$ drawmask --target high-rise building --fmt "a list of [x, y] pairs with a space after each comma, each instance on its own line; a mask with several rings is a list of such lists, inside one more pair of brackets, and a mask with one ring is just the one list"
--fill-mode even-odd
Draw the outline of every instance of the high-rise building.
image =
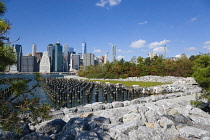
[[39, 72], [44, 73], [50, 73], [50, 61], [49, 57], [48, 52], [44, 52], [44, 53], [41, 60], [40, 64], [40, 68]]
[[116, 46], [113, 45], [112, 48], [112, 61], [115, 61], [116, 59]]
[[54, 72], [62, 72], [63, 70], [63, 54], [62, 56], [63, 53], [62, 48], [63, 48], [60, 43], [59, 40], [54, 46], [55, 52], [54, 67]]
[[18, 44], [13, 44], [12, 47], [13, 50], [16, 54], [17, 63], [11, 66], [10, 68], [10, 72], [20, 72], [21, 70], [21, 64], [22, 50], [22, 46]]
[[84, 56], [84, 54], [88, 53], [87, 52], [87, 47], [86, 42], [82, 42], [82, 60]]
[[95, 61], [94, 63], [95, 58], [94, 54], [90, 53], [86, 53], [85, 55], [84, 53], [83, 64], [84, 68], [86, 66], [95, 65]]
[[36, 46], [35, 42], [32, 46], [32, 56], [35, 56], [36, 50]]
[[68, 72], [69, 70], [69, 48], [68, 44], [64, 44], [63, 47], [64, 48], [63, 55], [63, 69], [64, 67], [63, 71], [65, 72]]
[[72, 67], [71, 72], [74, 68], [74, 70], [79, 70], [80, 66], [80, 55], [72, 55]]
[[37, 68], [36, 66], [37, 70], [35, 71], [39, 71], [40, 66], [40, 62], [42, 58], [43, 54], [42, 52], [35, 52], [36, 61], [37, 63]]
[[107, 63], [108, 61], [108, 53], [110, 52], [107, 52], [104, 57], [104, 63]]
[[37, 67], [36, 58], [35, 56], [22, 56], [21, 71], [22, 72], [37, 72], [37, 68], [35, 67]]
[[55, 61], [54, 63], [55, 59], [55, 49], [53, 45], [54, 44], [49, 44], [47, 47], [48, 54], [50, 59], [50, 71], [53, 72], [54, 72], [54, 65]]

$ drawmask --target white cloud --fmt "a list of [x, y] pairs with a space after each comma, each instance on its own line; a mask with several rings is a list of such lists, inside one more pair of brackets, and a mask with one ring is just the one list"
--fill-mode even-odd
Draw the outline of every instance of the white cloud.
[[210, 44], [203, 47], [203, 48], [208, 50], [209, 52], [210, 50]]
[[149, 48], [155, 48], [159, 46], [163, 45], [171, 41], [169, 40], [163, 40], [159, 42], [153, 42], [149, 44]]
[[139, 51], [145, 52], [149, 51], [147, 50], [142, 49]]
[[129, 53], [134, 52], [132, 50], [128, 50], [127, 53]]
[[196, 17], [195, 17], [191, 18], [191, 20], [192, 22], [197, 20], [199, 18]]
[[210, 45], [210, 41], [205, 41], [207, 42], [203, 42], [205, 43], [203, 44]]
[[188, 47], [190, 48], [185, 48], [185, 50], [189, 51], [193, 51], [197, 49], [194, 47]]
[[110, 6], [114, 6], [120, 4], [122, 0], [101, 0], [97, 2], [96, 5], [96, 6], [105, 7], [106, 5]]
[[146, 21], [144, 21], [139, 23], [137, 24], [147, 24], [149, 22]]
[[158, 48], [154, 48], [153, 51], [154, 52], [164, 53], [165, 49], [165, 47], [156, 47]]
[[144, 47], [144, 46], [146, 42], [146, 40], [140, 40], [142, 39], [135, 41], [131, 43], [130, 47], [135, 48], [140, 48]]
[[174, 56], [180, 58], [181, 56], [181, 54]]
[[118, 52], [125, 52], [123, 50], [119, 49], [115, 50]]
[[116, 59], [120, 60], [126, 56], [122, 56], [120, 55], [116, 57], [118, 58]]
[[99, 49], [97, 49], [92, 52], [98, 53], [103, 52]]

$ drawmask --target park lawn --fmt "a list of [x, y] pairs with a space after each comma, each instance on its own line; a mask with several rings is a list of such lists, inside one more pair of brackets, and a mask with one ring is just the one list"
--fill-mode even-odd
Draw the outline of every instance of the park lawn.
[[149, 87], [162, 85], [167, 84], [172, 84], [170, 83], [153, 82], [149, 82], [135, 81], [122, 81], [108, 80], [87, 80], [90, 81], [100, 81], [102, 83], [109, 82], [113, 84], [121, 83], [122, 84], [126, 86], [130, 86], [131, 87], [133, 85], [139, 85], [141, 87]]

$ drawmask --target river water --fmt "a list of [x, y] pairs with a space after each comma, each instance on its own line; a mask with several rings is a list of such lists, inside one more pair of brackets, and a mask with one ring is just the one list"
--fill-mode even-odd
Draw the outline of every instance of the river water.
[[[40, 102], [43, 103], [51, 104], [49, 105], [54, 108], [54, 104], [53, 103], [50, 99], [49, 97], [43, 89], [42, 87], [37, 87], [30, 93], [33, 93], [35, 97], [39, 97], [40, 98]], [[32, 79], [32, 81], [31, 81], [27, 84], [29, 88], [30, 89], [33, 85], [37, 84], [37, 81], [35, 79], [35, 75], [29, 75], [13, 74], [0, 74], [0, 78], [15, 77], [22, 77], [30, 79]], [[61, 78], [65, 76], [63, 75], [41, 75], [46, 78], [47, 77], [61, 77]], [[0, 88], [4, 88], [8, 87], [8, 85], [0, 85]]]

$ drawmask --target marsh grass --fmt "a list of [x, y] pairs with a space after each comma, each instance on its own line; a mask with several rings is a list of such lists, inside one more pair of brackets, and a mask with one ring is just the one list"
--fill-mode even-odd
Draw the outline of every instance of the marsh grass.
[[170, 83], [153, 82], [148, 82], [134, 81], [122, 81], [108, 80], [87, 80], [90, 81], [100, 81], [102, 83], [109, 82], [113, 84], [121, 83], [122, 84], [126, 86], [132, 87], [130, 86], [135, 85], [139, 85], [141, 87], [149, 87], [163, 85], [168, 84], [172, 84]]

